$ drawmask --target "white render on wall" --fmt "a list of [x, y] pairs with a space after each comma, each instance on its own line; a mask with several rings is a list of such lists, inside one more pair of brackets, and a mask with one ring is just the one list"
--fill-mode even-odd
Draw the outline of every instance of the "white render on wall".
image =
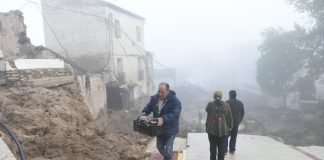
[[109, 75], [105, 74], [93, 74], [88, 76], [88, 83], [87, 80], [87, 76], [85, 75], [79, 75], [77, 76], [77, 80], [79, 83], [81, 91], [82, 96], [83, 96], [89, 110], [93, 118], [96, 119], [102, 109], [104, 111], [107, 106], [106, 83], [107, 84], [110, 80], [110, 79]]
[[3, 57], [3, 53], [1, 49], [0, 51], [0, 59], [4, 58]]
[[18, 60], [14, 60], [14, 63], [17, 68], [18, 69], [22, 69], [20, 70], [27, 69], [55, 69], [64, 68], [64, 61], [63, 61], [59, 59], [16, 59]]
[[6, 71], [11, 71], [16, 70], [16, 69], [12, 67], [8, 61], [5, 61], [5, 65]]
[[[68, 57], [90, 73], [96, 73], [101, 70], [104, 66], [108, 69], [114, 71], [113, 75], [117, 74], [117, 59], [122, 59], [122, 63], [125, 82], [120, 86], [126, 88], [130, 85], [135, 85], [134, 90], [134, 100], [144, 95], [151, 95], [152, 91], [151, 71], [153, 67], [145, 67], [153, 61], [151, 60], [146, 64], [144, 60], [146, 54], [144, 42], [144, 29], [145, 19], [135, 15], [108, 2], [100, 0], [68, 0], [58, 0], [54, 1], [50, 0], [41, 0], [42, 4], [42, 8], [44, 13], [44, 18], [51, 24], [51, 28], [44, 23], [46, 47], [50, 48], [63, 56], [67, 56], [62, 48], [58, 43], [56, 38], [58, 38], [68, 53]], [[80, 12], [85, 12], [96, 16], [91, 16], [48, 7], [46, 5], [54, 6]], [[139, 78], [139, 73], [143, 71], [143, 78]], [[115, 33], [116, 30], [121, 30], [120, 35]], [[55, 30], [56, 36], [53, 35], [51, 29]], [[140, 65], [144, 66], [142, 70], [138, 69]], [[119, 29], [116, 29], [117, 24], [119, 24]], [[140, 39], [137, 39], [137, 35], [140, 35]], [[61, 25], [63, 21], [65, 25]]]

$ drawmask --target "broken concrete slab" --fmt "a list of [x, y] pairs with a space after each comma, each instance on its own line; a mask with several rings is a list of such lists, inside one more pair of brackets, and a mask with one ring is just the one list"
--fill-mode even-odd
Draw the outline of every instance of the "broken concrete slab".
[[14, 63], [18, 70], [19, 69], [41, 69], [58, 68], [64, 68], [64, 61], [63, 61], [59, 59], [17, 59], [13, 61], [15, 62]]
[[1, 150], [0, 155], [0, 160], [16, 160], [15, 156], [13, 154], [10, 150], [6, 143], [0, 138], [0, 152]]
[[33, 86], [43, 87], [48, 88], [57, 87], [65, 84], [69, 84], [74, 82], [74, 76], [63, 76], [61, 77], [52, 77], [39, 79], [35, 79], [22, 81], [22, 82], [24, 85]]

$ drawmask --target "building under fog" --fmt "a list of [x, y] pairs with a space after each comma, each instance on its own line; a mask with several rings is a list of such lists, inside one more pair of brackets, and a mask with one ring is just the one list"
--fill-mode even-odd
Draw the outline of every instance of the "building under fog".
[[[145, 19], [142, 17], [108, 2], [100, 0], [41, 0], [45, 34], [45, 43], [47, 47], [55, 51], [74, 62], [84, 70], [92, 74], [104, 73], [111, 77], [99, 83], [107, 83], [107, 92], [108, 106], [134, 106], [136, 100], [152, 93], [152, 72], [153, 68], [152, 59], [152, 53], [145, 51], [144, 40], [144, 25]], [[93, 82], [89, 76], [90, 80], [85, 79], [86, 83]]]

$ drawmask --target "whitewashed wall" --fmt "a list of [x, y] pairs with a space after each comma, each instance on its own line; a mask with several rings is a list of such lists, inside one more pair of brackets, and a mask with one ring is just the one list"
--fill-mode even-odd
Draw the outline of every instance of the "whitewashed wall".
[[17, 59], [13, 61], [17, 69], [41, 69], [60, 68], [64, 68], [64, 61], [63, 61], [59, 59]]

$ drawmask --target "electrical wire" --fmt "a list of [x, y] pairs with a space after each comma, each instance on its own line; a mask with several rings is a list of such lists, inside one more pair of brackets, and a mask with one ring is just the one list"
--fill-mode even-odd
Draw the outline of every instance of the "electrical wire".
[[29, 2], [24, 3], [20, 8], [19, 6], [18, 10], [24, 9], [23, 8], [29, 4], [31, 3]]
[[58, 10], [63, 10], [75, 13], [84, 15], [91, 16], [103, 19], [104, 20], [106, 20], [106, 17], [99, 16], [94, 14], [84, 12], [73, 10], [68, 9], [60, 7], [49, 5], [44, 3], [40, 3], [29, 0], [25, 0], [31, 3], [37, 4], [43, 6], [51, 8], [60, 9]]
[[[131, 43], [135, 46], [140, 53], [144, 56], [145, 52], [146, 52], [141, 46], [137, 45], [137, 44], [126, 32], [124, 28], [120, 25], [122, 33], [126, 36]], [[196, 80], [201, 82], [208, 83], [209, 83], [209, 82], [202, 80], [198, 78], [192, 76], [187, 73], [185, 73], [176, 69], [173, 69], [177, 72], [185, 76]], [[170, 68], [165, 65], [161, 63], [156, 59], [153, 57], [154, 62], [158, 64], [166, 69], [170, 70]], [[209, 93], [202, 88], [195, 85], [192, 86], [194, 86], [202, 92], [207, 95], [209, 95]]]
[[[104, 20], [108, 19], [105, 17], [100, 16], [89, 13], [78, 11], [73, 10], [60, 7], [50, 5], [42, 3], [41, 5], [48, 7], [54, 8], [71, 12], [84, 15], [91, 16], [98, 18], [100, 18]], [[133, 45], [139, 52], [143, 56], [145, 56], [146, 51], [133, 40], [126, 32], [124, 28], [120, 24], [121, 31]], [[205, 83], [209, 83], [208, 81], [202, 80], [191, 75], [187, 73], [180, 71], [176, 69], [173, 69], [177, 72], [185, 76], [196, 80]], [[165, 65], [164, 65], [157, 60], [157, 59], [153, 57], [154, 62], [158, 64], [167, 69], [171, 69]], [[119, 44], [122, 48], [127, 58], [128, 56], [125, 48], [118, 39], [117, 40]], [[29, 0], [25, 0], [31, 3], [38, 4], [40, 4], [41, 3], [34, 2]], [[39, 7], [37, 5], [35, 6]], [[48, 25], [50, 26], [49, 23]], [[56, 35], [55, 37], [57, 37]], [[58, 38], [57, 39], [58, 41]], [[145, 59], [144, 60], [145, 62]]]
[[[26, 3], [30, 3], [34, 4], [39, 11], [42, 15], [46, 24], [49, 28], [54, 36], [55, 39], [59, 45], [64, 51], [66, 56], [63, 58], [67, 58], [68, 60], [68, 53], [66, 49], [61, 42], [58, 37], [51, 25], [49, 23], [46, 17], [38, 5], [40, 5], [40, 3], [34, 2], [29, 0], [25, 0], [28, 2]], [[109, 64], [111, 58], [110, 53], [107, 61], [103, 67], [94, 73], [99, 73], [103, 71], [105, 71], [105, 67]], [[85, 15], [89, 15], [89, 14], [84, 13], [70, 10], [67, 11], [75, 12], [81, 14], [81, 13]], [[78, 66], [77, 69], [80, 70], [81, 68], [82, 67]], [[54, 7], [55, 8], [57, 8], [64, 9], [59, 7]], [[101, 17], [99, 18], [103, 18], [105, 17]], [[95, 16], [93, 15], [91, 15], [91, 16]], [[76, 66], [76, 64], [73, 65]], [[83, 71], [84, 73], [84, 71], [82, 68]], [[47, 4], [46, 6], [48, 6]], [[52, 5], [51, 7], [53, 7]], [[64, 10], [66, 10], [65, 8]], [[107, 19], [106, 17], [105, 19]], [[70, 60], [69, 62], [71, 62]]]
[[68, 53], [66, 49], [63, 45], [59, 39], [57, 35], [54, 31], [54, 30], [50, 24], [49, 23], [46, 17], [43, 13], [39, 6], [38, 6], [36, 2], [32, 2], [32, 1], [27, 0], [25, 1], [29, 1], [29, 2], [34, 4], [35, 6], [39, 11], [42, 15], [45, 22], [48, 26], [54, 36], [54, 37], [59, 45], [63, 50], [65, 53], [66, 58], [68, 58]]
[[[135, 45], [139, 52], [142, 52], [140, 53], [144, 54], [143, 52], [145, 51], [142, 47], [137, 45], [136, 42], [133, 41], [130, 37], [124, 30], [123, 28], [123, 32], [126, 36], [132, 43], [133, 44]], [[190, 74], [180, 71], [176, 69], [173, 69], [177, 72], [181, 74], [186, 76], [187, 77], [194, 79], [201, 82], [208, 83], [210, 83], [204, 80], [202, 80], [200, 79], [190, 75]], [[168, 67], [160, 62], [155, 58], [153, 58], [154, 62], [167, 69], [170, 69], [170, 67]]]

